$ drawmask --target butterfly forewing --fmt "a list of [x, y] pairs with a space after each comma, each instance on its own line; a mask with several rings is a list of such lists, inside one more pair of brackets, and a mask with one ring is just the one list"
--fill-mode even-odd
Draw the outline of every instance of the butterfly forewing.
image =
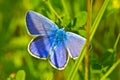
[[86, 40], [86, 39], [78, 35], [71, 32], [67, 32], [67, 35], [66, 46], [70, 56], [75, 59], [76, 58], [77, 58], [80, 52], [81, 51]]
[[44, 16], [32, 11], [28, 11], [30, 12], [27, 12], [26, 17], [26, 22], [28, 30], [28, 32], [32, 35], [37, 35], [41, 36], [48, 35], [48, 36], [54, 34], [55, 34], [55, 33], [58, 29], [57, 25], [48, 19], [49, 18], [44, 17]]

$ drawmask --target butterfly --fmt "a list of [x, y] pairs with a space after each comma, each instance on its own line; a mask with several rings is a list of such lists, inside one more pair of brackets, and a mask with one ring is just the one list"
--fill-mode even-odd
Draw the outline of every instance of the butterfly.
[[66, 66], [68, 62], [69, 58], [70, 57], [74, 59], [75, 59], [79, 56], [80, 52], [81, 51], [83, 46], [85, 43], [86, 39], [83, 37], [71, 32], [64, 32], [66, 31], [62, 28], [63, 29], [59, 29], [57, 25], [53, 22], [44, 16], [36, 12], [32, 11], [28, 11], [26, 15], [26, 21], [27, 29], [30, 35], [35, 36], [37, 36], [33, 39], [32, 39], [30, 43], [29, 42], [28, 50], [31, 55], [37, 58], [45, 59], [49, 59], [48, 60], [53, 67], [59, 70], [63, 70]]

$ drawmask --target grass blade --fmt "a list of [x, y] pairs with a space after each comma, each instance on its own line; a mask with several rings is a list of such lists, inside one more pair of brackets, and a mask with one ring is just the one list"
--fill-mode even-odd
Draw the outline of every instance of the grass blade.
[[116, 51], [116, 48], [120, 38], [120, 33], [119, 33], [115, 43], [114, 46], [114, 51]]
[[102, 17], [107, 5], [109, 1], [110, 0], [105, 0], [102, 7], [101, 8], [98, 14], [97, 15], [95, 20], [91, 28], [90, 32], [91, 34], [90, 39], [91, 41], [93, 37], [98, 26]]
[[[105, 10], [109, 1], [110, 0], [105, 0], [102, 7], [101, 8], [92, 26], [92, 30], [91, 28], [90, 33], [91, 34], [90, 37], [90, 41], [91, 41], [99, 24]], [[81, 50], [81, 54], [76, 61], [75, 64], [72, 69], [67, 79], [68, 80], [74, 80], [74, 77], [79, 67], [79, 66], [83, 59], [84, 58], [87, 47], [85, 43], [85, 47], [84, 45], [82, 52]]]
[[117, 67], [120, 63], [120, 59], [115, 63], [114, 63], [112, 67], [106, 72], [107, 73], [103, 75], [100, 80], [105, 80], [106, 77]]

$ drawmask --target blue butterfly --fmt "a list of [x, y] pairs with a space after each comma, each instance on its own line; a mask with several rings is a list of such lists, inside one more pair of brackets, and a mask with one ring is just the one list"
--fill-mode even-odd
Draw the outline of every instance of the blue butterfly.
[[78, 56], [86, 40], [86, 39], [74, 33], [70, 32], [65, 32], [64, 29], [59, 29], [57, 25], [47, 18], [42, 15], [32, 11], [28, 11], [26, 15], [26, 22], [28, 31], [30, 35], [36, 36], [30, 43], [28, 48], [31, 55], [37, 58], [45, 59], [49, 59], [50, 64], [55, 68], [59, 69], [60, 70], [64, 69], [68, 62], [69, 58], [69, 56], [74, 59], [76, 59]]

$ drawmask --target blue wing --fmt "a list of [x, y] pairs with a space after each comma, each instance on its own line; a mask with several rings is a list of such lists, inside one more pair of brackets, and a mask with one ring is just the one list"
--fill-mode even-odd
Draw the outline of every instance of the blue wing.
[[60, 42], [56, 47], [51, 50], [50, 55], [51, 53], [50, 58], [50, 62], [52, 66], [60, 70], [64, 69], [64, 68], [66, 65], [68, 61], [68, 55], [67, 51], [63, 42]]
[[42, 15], [32, 11], [28, 11], [26, 15], [26, 22], [29, 33], [33, 35], [52, 35], [52, 32], [54, 35], [54, 33], [58, 28], [56, 24], [51, 21], [47, 18]]
[[50, 49], [52, 45], [52, 43], [54, 39], [53, 37], [39, 37], [41, 36], [37, 37], [31, 41], [28, 47], [29, 50], [31, 55], [35, 57], [40, 58], [46, 59], [48, 57]]
[[67, 32], [67, 36], [66, 45], [68, 52], [71, 57], [75, 59], [76, 58], [77, 58], [80, 52], [81, 51], [84, 44], [86, 40], [86, 39], [78, 35], [71, 32]]

